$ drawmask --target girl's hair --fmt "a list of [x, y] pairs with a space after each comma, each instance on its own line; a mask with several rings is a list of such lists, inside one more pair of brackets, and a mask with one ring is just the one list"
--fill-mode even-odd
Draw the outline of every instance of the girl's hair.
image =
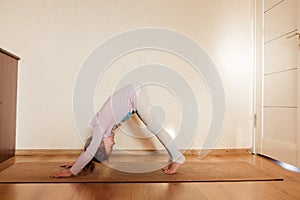
[[95, 163], [91, 160], [83, 169], [82, 171], [84, 175], [85, 174], [86, 174], [90, 172], [94, 172], [93, 171], [95, 167]]
[[[95, 167], [95, 163], [93, 162], [97, 162], [100, 163], [105, 161], [108, 160], [108, 156], [109, 157], [106, 152], [105, 149], [104, 145], [102, 145], [103, 141], [103, 139], [100, 145], [97, 150], [96, 154], [95, 155], [92, 159], [83, 169], [83, 171], [84, 173], [93, 172], [93, 171]], [[92, 139], [92, 137], [91, 137], [87, 139], [84, 149], [85, 152], [89, 146]]]

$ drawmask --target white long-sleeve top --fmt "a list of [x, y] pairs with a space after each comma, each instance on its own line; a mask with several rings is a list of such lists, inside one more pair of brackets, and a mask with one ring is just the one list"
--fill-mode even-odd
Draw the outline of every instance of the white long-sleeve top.
[[93, 133], [91, 142], [88, 148], [83, 152], [81, 154], [75, 163], [70, 170], [73, 175], [77, 175], [86, 165], [94, 156], [103, 138], [103, 137], [107, 137], [111, 136], [113, 127], [116, 125], [118, 125], [127, 114], [136, 111], [136, 105], [137, 97], [135, 89], [132, 85], [127, 85], [127, 86], [114, 92], [107, 100], [102, 107], [96, 114], [93, 118], [91, 124], [93, 128]]

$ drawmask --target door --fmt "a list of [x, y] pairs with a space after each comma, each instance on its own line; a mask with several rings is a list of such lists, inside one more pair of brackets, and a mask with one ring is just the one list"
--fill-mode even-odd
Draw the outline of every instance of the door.
[[18, 60], [18, 58], [4, 50], [0, 48], [0, 162], [14, 155], [15, 147], [16, 122], [16, 109], [17, 87]]
[[263, 25], [264, 29], [263, 48], [263, 63], [261, 73], [262, 85], [262, 96], [258, 95], [258, 98], [262, 98], [262, 106], [257, 108], [259, 113], [261, 110], [261, 131], [257, 131], [258, 143], [257, 152], [267, 156], [296, 166], [300, 166], [299, 159], [299, 116], [299, 86], [299, 67], [299, 36], [298, 34], [299, 16], [297, 16], [297, 9], [299, 9], [300, 3], [298, 0], [264, 0]]

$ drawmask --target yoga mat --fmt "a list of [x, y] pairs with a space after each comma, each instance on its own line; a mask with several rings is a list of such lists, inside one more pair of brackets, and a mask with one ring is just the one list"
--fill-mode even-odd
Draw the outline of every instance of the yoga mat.
[[[184, 163], [176, 174], [172, 175], [165, 175], [162, 170], [158, 170], [145, 173], [129, 173], [116, 170], [105, 165], [97, 163], [94, 171], [85, 175], [80, 175], [69, 178], [49, 178], [50, 173], [63, 169], [57, 166], [62, 163], [46, 162], [23, 162], [17, 163], [6, 169], [0, 172], [0, 183], [158, 183], [181, 182], [225, 182], [248, 181], [274, 181], [283, 180], [282, 178], [268, 171], [249, 163], [242, 161], [236, 162], [188, 162]], [[113, 164], [118, 165], [129, 166], [135, 167], [138, 163], [129, 163], [122, 162]]]

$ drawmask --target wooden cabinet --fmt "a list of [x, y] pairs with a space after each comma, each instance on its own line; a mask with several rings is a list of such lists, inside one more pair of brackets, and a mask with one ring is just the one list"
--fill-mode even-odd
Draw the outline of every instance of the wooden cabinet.
[[0, 48], [0, 162], [5, 160], [14, 155], [15, 149], [16, 127], [16, 117], [17, 87], [18, 63], [19, 57], [12, 54], [5, 50]]

